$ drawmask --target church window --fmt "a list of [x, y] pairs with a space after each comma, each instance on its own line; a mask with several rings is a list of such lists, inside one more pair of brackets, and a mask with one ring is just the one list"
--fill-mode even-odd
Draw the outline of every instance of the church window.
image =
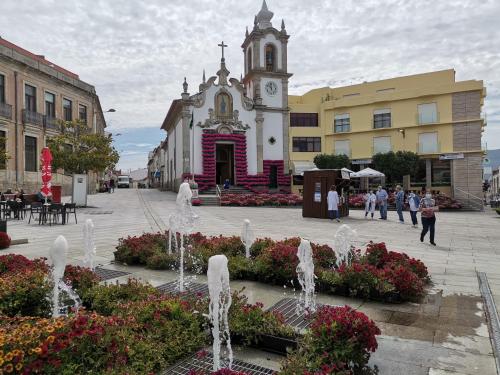
[[216, 100], [216, 114], [218, 118], [231, 118], [232, 116], [233, 109], [232, 108], [232, 101], [230, 96], [228, 93], [222, 92], [217, 95]]
[[317, 127], [318, 125], [318, 114], [316, 113], [290, 113], [290, 126], [293, 127]]
[[250, 48], [248, 49], [247, 58], [247, 72], [250, 72], [252, 68], [252, 49]]
[[276, 55], [274, 46], [272, 44], [268, 44], [265, 48], [265, 58], [266, 70], [269, 71], [275, 71], [275, 63]]

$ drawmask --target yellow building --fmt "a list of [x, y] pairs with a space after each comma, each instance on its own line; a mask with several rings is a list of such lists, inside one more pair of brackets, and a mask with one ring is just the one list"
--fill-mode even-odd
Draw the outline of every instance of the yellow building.
[[440, 71], [390, 79], [337, 88], [322, 88], [312, 90], [301, 96], [289, 96], [290, 116], [290, 158], [295, 176], [293, 190], [300, 190], [300, 174], [305, 169], [313, 167], [312, 161], [318, 153], [349, 155], [353, 165], [368, 166], [374, 154], [389, 151], [412, 151], [418, 153], [426, 162], [425, 182], [427, 187], [448, 193], [463, 201], [475, 200], [482, 195], [482, 153], [481, 136], [485, 122], [480, 113], [486, 92], [483, 82], [475, 80], [455, 82], [455, 70]]

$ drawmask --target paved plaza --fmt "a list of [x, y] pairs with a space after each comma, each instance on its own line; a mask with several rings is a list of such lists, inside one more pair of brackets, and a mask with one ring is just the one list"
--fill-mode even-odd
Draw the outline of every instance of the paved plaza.
[[[372, 357], [372, 363], [378, 366], [381, 374], [497, 374], [476, 271], [486, 272], [497, 306], [500, 302], [500, 217], [488, 210], [484, 213], [470, 212], [442, 212], [437, 215], [436, 237], [437, 247], [419, 241], [419, 231], [410, 225], [408, 212], [405, 225], [397, 223], [396, 213], [390, 212], [388, 221], [366, 220], [362, 211], [351, 211], [350, 217], [341, 221], [357, 231], [356, 245], [362, 247], [369, 241], [384, 241], [390, 250], [403, 251], [424, 261], [428, 267], [433, 283], [429, 288], [427, 297], [421, 303], [387, 304], [323, 295], [317, 296], [320, 302], [332, 304], [348, 304], [366, 313], [382, 330], [378, 350]], [[9, 221], [7, 230], [13, 239], [27, 238], [29, 243], [13, 246], [7, 251], [22, 254], [31, 258], [47, 256], [51, 244], [59, 234], [65, 235], [69, 243], [69, 261], [79, 265], [83, 257], [82, 227], [86, 218], [94, 220], [98, 263], [110, 268], [123, 269], [132, 273], [132, 277], [140, 278], [156, 286], [176, 278], [175, 272], [146, 270], [139, 267], [128, 267], [112, 264], [114, 248], [121, 237], [166, 229], [169, 216], [175, 205], [175, 194], [153, 190], [118, 190], [113, 194], [100, 194], [89, 197], [89, 207], [79, 209], [77, 225], [72, 216], [67, 226], [40, 226], [36, 223]], [[301, 210], [293, 208], [219, 207], [202, 207], [194, 207], [199, 216], [198, 230], [206, 234], [240, 235], [243, 219], [250, 219], [256, 235], [278, 239], [293, 236], [300, 236], [319, 243], [332, 244], [335, 231], [341, 224], [324, 220], [302, 218]], [[243, 287], [251, 302], [262, 301], [267, 308], [286, 296], [293, 296], [293, 290], [240, 281], [230, 283], [233, 290]], [[278, 358], [272, 355], [246, 351], [237, 355], [253, 363], [278, 369]], [[197, 281], [204, 282], [204, 276], [199, 276]]]

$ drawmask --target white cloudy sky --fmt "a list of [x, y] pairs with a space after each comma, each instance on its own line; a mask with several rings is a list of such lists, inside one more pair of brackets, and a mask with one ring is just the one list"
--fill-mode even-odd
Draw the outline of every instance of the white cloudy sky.
[[[116, 107], [117, 113], [107, 115], [109, 131], [124, 134], [117, 138], [117, 146], [122, 153], [121, 167], [133, 168], [145, 166], [147, 151], [160, 141], [162, 133], [158, 130], [172, 100], [178, 97], [182, 89], [182, 79], [186, 76], [193, 92], [200, 82], [203, 68], [211, 76], [217, 71], [220, 55], [217, 45], [223, 39], [229, 46], [225, 59], [233, 76], [239, 77], [243, 67], [241, 47], [246, 26], [253, 27], [253, 18], [260, 8], [261, 0], [0, 0], [0, 36], [79, 74], [82, 79], [95, 85], [104, 108]], [[490, 148], [500, 148], [500, 27], [500, 0], [268, 0], [269, 7], [275, 14], [274, 25], [279, 27], [282, 17], [291, 36], [289, 43], [289, 70], [294, 73], [290, 86], [290, 94], [298, 94], [319, 86], [339, 86], [397, 76], [451, 68], [456, 70], [458, 80], [483, 79], [488, 91], [485, 108], [488, 118], [485, 140]]]

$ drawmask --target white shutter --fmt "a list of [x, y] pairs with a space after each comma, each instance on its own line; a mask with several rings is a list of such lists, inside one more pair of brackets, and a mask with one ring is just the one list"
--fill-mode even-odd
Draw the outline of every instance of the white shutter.
[[392, 150], [391, 141], [391, 137], [385, 136], [383, 137], [374, 137], [373, 140], [373, 145], [374, 151], [373, 149], [373, 154], [382, 153], [386, 153]]
[[423, 133], [419, 134], [419, 143], [418, 152], [421, 153], [435, 153], [439, 152], [438, 138], [438, 134], [437, 132], [433, 132], [431, 133]]
[[334, 146], [334, 150], [336, 155], [342, 155], [342, 154], [346, 155], [350, 157], [351, 152], [350, 151], [350, 141], [348, 140], [343, 140], [341, 141], [335, 141]]
[[427, 104], [422, 104], [418, 105], [419, 124], [423, 124], [434, 123], [438, 122], [437, 115], [437, 104], [435, 103], [425, 103]]

